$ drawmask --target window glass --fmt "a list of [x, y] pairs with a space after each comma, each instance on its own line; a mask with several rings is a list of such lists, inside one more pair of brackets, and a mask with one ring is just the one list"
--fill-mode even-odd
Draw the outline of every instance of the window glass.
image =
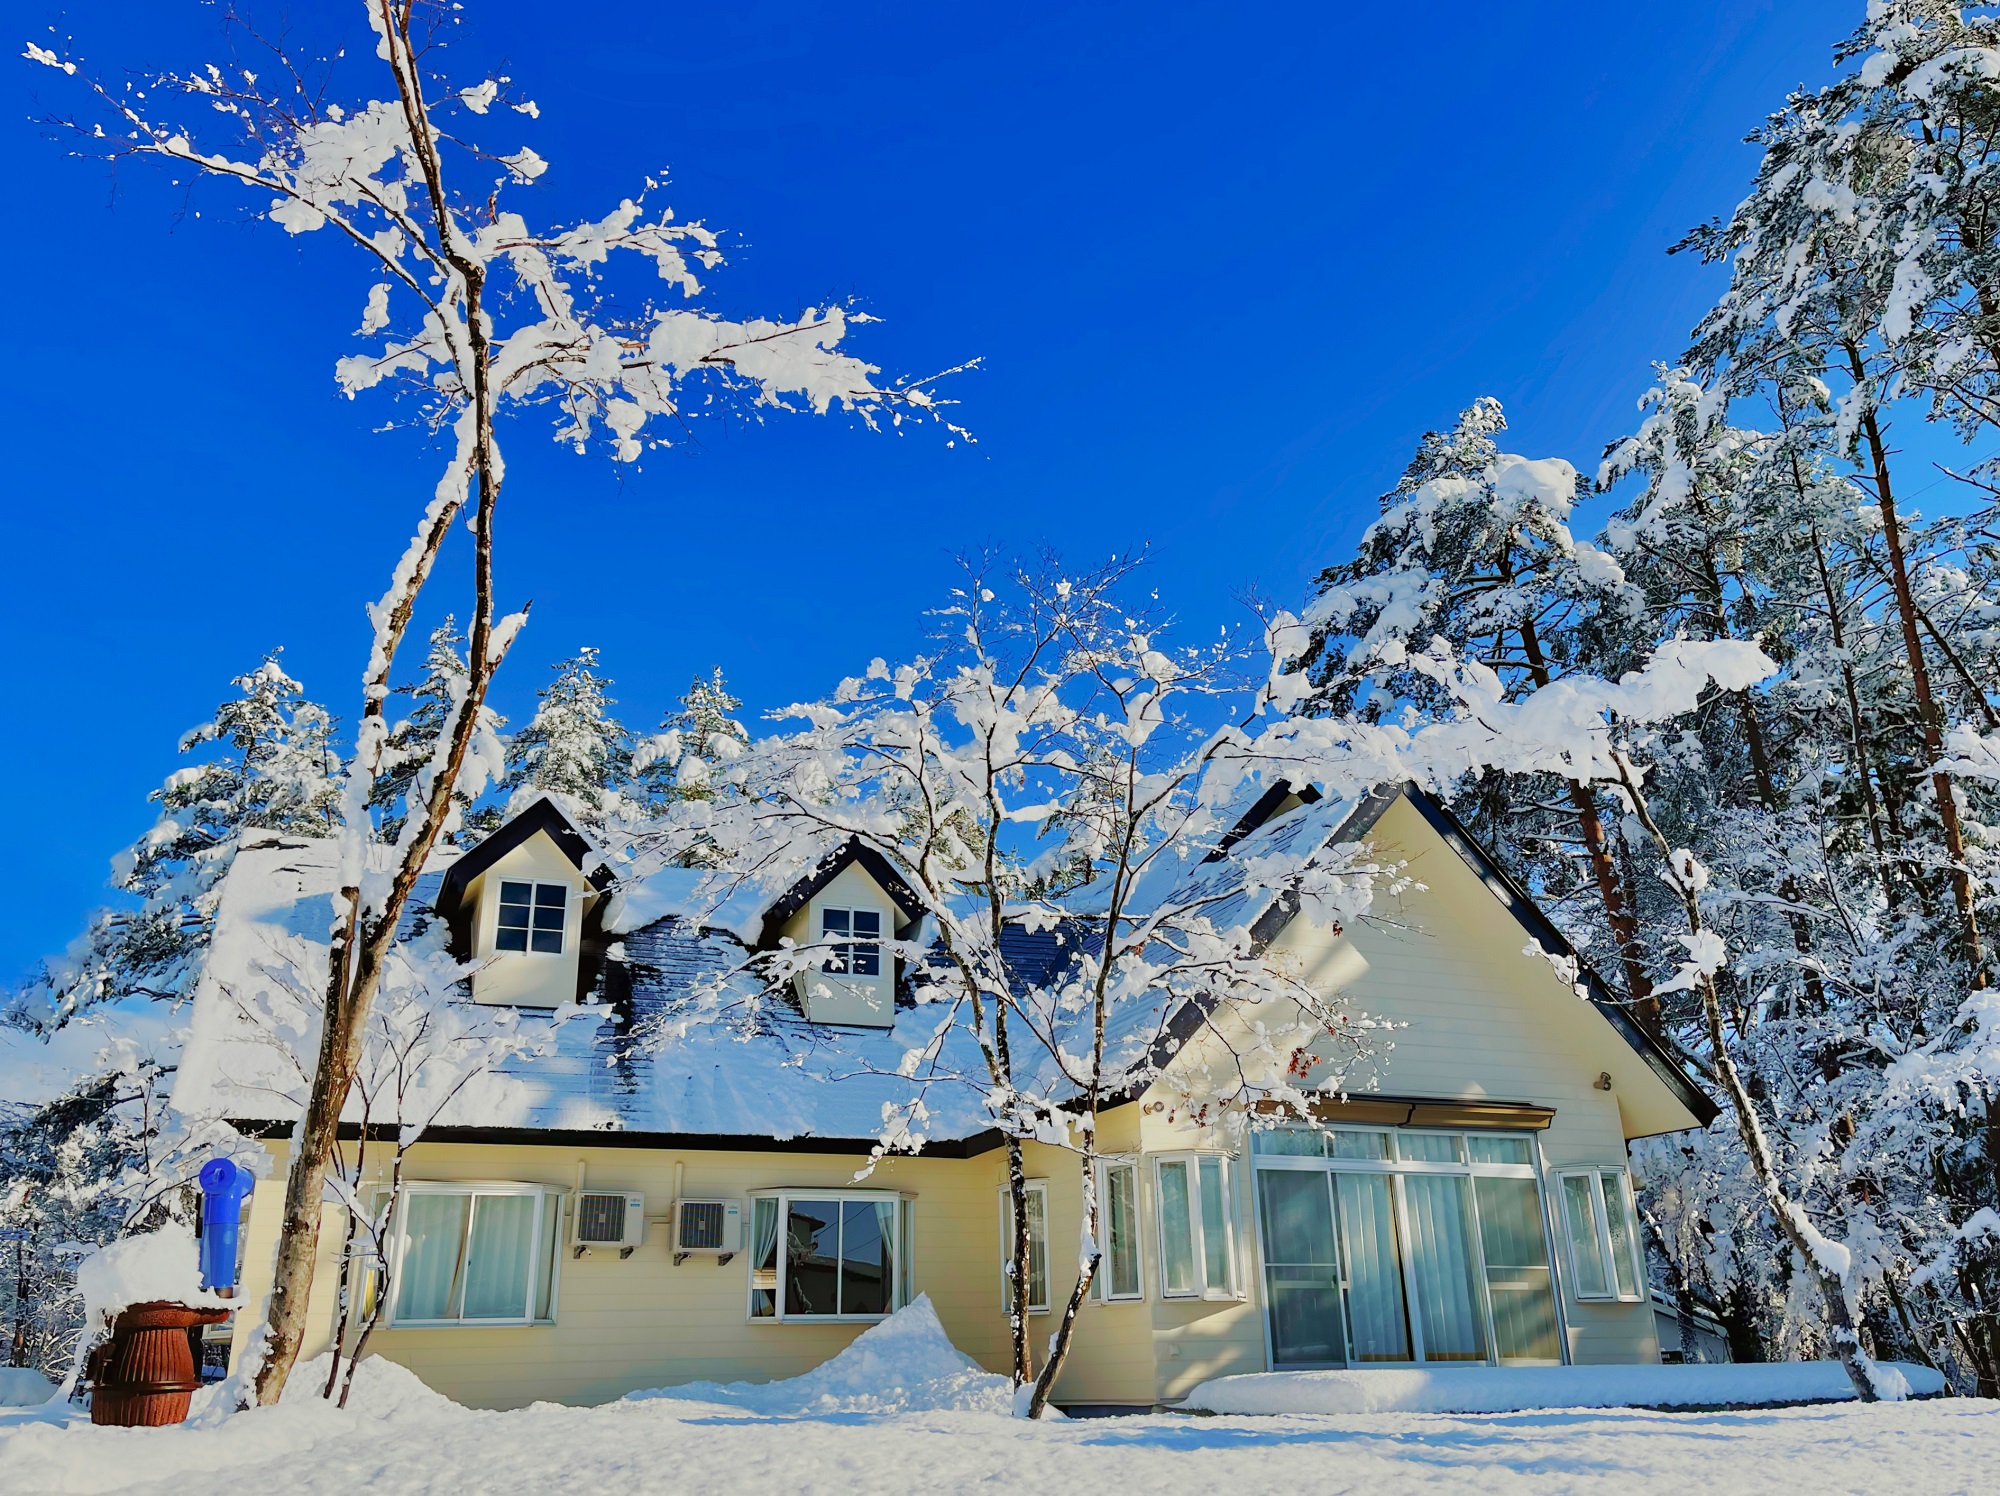
[[1398, 1144], [1401, 1158], [1405, 1161], [1460, 1163], [1460, 1138], [1455, 1135], [1413, 1132], [1405, 1132], [1398, 1135]]
[[502, 881], [500, 889], [496, 946], [501, 951], [526, 951], [528, 947], [528, 933], [532, 918], [533, 885], [523, 882]]
[[1468, 1137], [1469, 1155], [1473, 1163], [1528, 1165], [1532, 1163], [1531, 1145], [1526, 1138], [1472, 1134]]
[[881, 955], [879, 943], [881, 932], [881, 914], [874, 910], [855, 910], [852, 915], [853, 931], [856, 941], [851, 950], [851, 972], [861, 976], [878, 976], [881, 970]]
[[909, 1302], [914, 1263], [913, 1245], [914, 1225], [914, 1202], [905, 1199], [898, 1202], [897, 1210], [900, 1220], [899, 1246], [897, 1260], [901, 1270], [895, 1275], [895, 1303], [899, 1309]]
[[1485, 1361], [1486, 1353], [1484, 1317], [1479, 1306], [1466, 1177], [1456, 1175], [1412, 1174], [1402, 1179], [1408, 1211], [1408, 1234], [1414, 1269], [1425, 1360], [1429, 1361]]
[[1137, 1196], [1137, 1168], [1130, 1164], [1119, 1164], [1106, 1167], [1103, 1194], [1100, 1210], [1106, 1233], [1105, 1259], [1100, 1271], [1111, 1298], [1136, 1297], [1142, 1293]]
[[1628, 1299], [1640, 1298], [1635, 1261], [1636, 1231], [1628, 1203], [1622, 1170], [1605, 1170], [1600, 1175], [1610, 1243], [1613, 1274], [1619, 1296]]
[[[1049, 1307], [1046, 1187], [1042, 1181], [1028, 1181], [1026, 1191], [1029, 1250], [1028, 1273], [1028, 1303], [1030, 1312], [1044, 1312]], [[1012, 1198], [1004, 1188], [1001, 1193], [1001, 1213], [1002, 1229], [1001, 1256], [1003, 1303], [1011, 1309], [1011, 1284], [1007, 1276], [1014, 1248]]]
[[566, 888], [559, 884], [537, 884], [532, 937], [532, 949], [539, 953], [560, 954], [566, 913]]
[[561, 954], [568, 888], [560, 884], [502, 881], [496, 931], [496, 948], [501, 951], [529, 951], [551, 954]]
[[1206, 1286], [1212, 1292], [1227, 1292], [1233, 1288], [1231, 1240], [1226, 1192], [1226, 1167], [1223, 1159], [1204, 1155], [1199, 1161], [1203, 1248]]
[[538, 1319], [552, 1319], [554, 1289], [554, 1270], [562, 1216], [562, 1201], [558, 1196], [544, 1197], [540, 1240], [537, 1247], [534, 1317]]
[[785, 1271], [785, 1312], [789, 1315], [829, 1315], [838, 1314], [840, 1209], [838, 1201], [794, 1199], [789, 1201]]
[[471, 1201], [467, 1195], [423, 1192], [407, 1196], [403, 1202], [404, 1244], [397, 1290], [398, 1318], [408, 1320], [438, 1320], [458, 1317], [458, 1293], [462, 1250]]
[[1362, 1363], [1407, 1361], [1411, 1355], [1401, 1263], [1393, 1206], [1392, 1181], [1386, 1174], [1342, 1173], [1334, 1177], [1348, 1265], [1350, 1326], [1355, 1360]]
[[842, 1201], [842, 1233], [840, 1263], [840, 1312], [844, 1314], [886, 1314], [890, 1312], [894, 1275], [894, 1205], [891, 1201]]
[[1501, 1360], [1560, 1360], [1560, 1346], [1537, 1188], [1533, 1179], [1477, 1177], [1473, 1181], [1497, 1354]]
[[1329, 1156], [1340, 1159], [1361, 1160], [1385, 1160], [1389, 1158], [1389, 1140], [1385, 1133], [1337, 1130], [1329, 1136]]
[[752, 1243], [751, 1266], [752, 1280], [751, 1311], [752, 1317], [771, 1317], [776, 1315], [777, 1305], [780, 1200], [763, 1196], [754, 1200], [752, 1206]]
[[1163, 1292], [1169, 1295], [1191, 1295], [1196, 1293], [1192, 1205], [1187, 1162], [1176, 1160], [1159, 1162], [1158, 1170], [1162, 1247]]
[[1561, 1177], [1564, 1218], [1572, 1248], [1576, 1295], [1586, 1298], [1610, 1296], [1610, 1285], [1598, 1236], [1591, 1175], [1568, 1174]]
[[1266, 1287], [1274, 1363], [1280, 1366], [1344, 1364], [1347, 1353], [1329, 1175], [1324, 1172], [1274, 1169], [1257, 1172], [1264, 1237]]
[[536, 1240], [537, 1197], [530, 1195], [481, 1195], [474, 1198], [465, 1272], [463, 1317], [467, 1319], [522, 1319], [528, 1317], [529, 1269]]
[[881, 973], [881, 950], [882, 916], [878, 910], [824, 908], [822, 912], [821, 938], [831, 946], [823, 969], [833, 973], [875, 977]]
[[1310, 1129], [1295, 1127], [1282, 1127], [1252, 1133], [1252, 1153], [1273, 1156], [1302, 1156], [1318, 1158], [1322, 1156], [1321, 1134]]

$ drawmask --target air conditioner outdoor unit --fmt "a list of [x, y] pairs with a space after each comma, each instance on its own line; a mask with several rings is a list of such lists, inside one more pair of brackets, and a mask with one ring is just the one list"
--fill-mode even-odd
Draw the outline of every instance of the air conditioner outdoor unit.
[[635, 1192], [581, 1191], [577, 1197], [572, 1238], [575, 1256], [592, 1247], [616, 1247], [622, 1257], [627, 1257], [643, 1241], [645, 1227], [644, 1194]]
[[680, 1199], [675, 1202], [673, 1221], [674, 1262], [677, 1266], [689, 1255], [714, 1255], [719, 1265], [727, 1263], [740, 1248], [741, 1210], [739, 1202], [720, 1200]]

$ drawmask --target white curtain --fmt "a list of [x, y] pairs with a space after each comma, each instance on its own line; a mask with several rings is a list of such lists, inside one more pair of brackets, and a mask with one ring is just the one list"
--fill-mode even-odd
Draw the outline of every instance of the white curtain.
[[1204, 1157], [1199, 1160], [1199, 1177], [1206, 1279], [1209, 1291], [1228, 1292], [1233, 1290], [1230, 1218], [1226, 1189], [1227, 1176], [1224, 1160], [1214, 1157]]
[[1481, 1361], [1485, 1359], [1483, 1317], [1479, 1309], [1466, 1204], [1466, 1179], [1455, 1175], [1405, 1175], [1404, 1179], [1410, 1241], [1426, 1361]]
[[765, 1197], [753, 1200], [752, 1313], [754, 1317], [770, 1317], [776, 1314], [776, 1293], [778, 1284], [777, 1242], [779, 1231], [779, 1201], [775, 1198]]
[[527, 1318], [529, 1271], [534, 1245], [538, 1198], [532, 1195], [478, 1195], [474, 1199], [466, 1262], [463, 1317], [469, 1319], [522, 1319]]
[[1192, 1243], [1192, 1217], [1188, 1170], [1186, 1162], [1161, 1162], [1158, 1172], [1163, 1259], [1164, 1291], [1170, 1294], [1191, 1294], [1196, 1292], [1195, 1271]]
[[1347, 1255], [1349, 1329], [1356, 1361], [1364, 1363], [1406, 1361], [1411, 1357], [1400, 1256], [1398, 1251], [1388, 1175], [1343, 1173], [1335, 1176]]
[[1106, 1262], [1103, 1270], [1108, 1276], [1109, 1292], [1114, 1295], [1137, 1294], [1140, 1284], [1138, 1223], [1136, 1200], [1136, 1169], [1126, 1165], [1107, 1169], [1105, 1177], [1105, 1199], [1102, 1210], [1107, 1229]]
[[458, 1289], [469, 1199], [466, 1195], [423, 1192], [406, 1196], [403, 1203], [405, 1243], [400, 1268], [396, 1317], [400, 1320], [434, 1320], [458, 1317]]
[[1481, 1177], [1473, 1181], [1498, 1356], [1503, 1360], [1560, 1360], [1560, 1350], [1544, 1234], [1534, 1179]]

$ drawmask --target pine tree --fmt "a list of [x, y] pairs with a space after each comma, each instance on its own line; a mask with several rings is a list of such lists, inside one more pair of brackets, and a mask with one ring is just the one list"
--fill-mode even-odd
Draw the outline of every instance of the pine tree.
[[719, 773], [747, 747], [750, 738], [743, 724], [732, 716], [742, 703], [729, 692], [721, 667], [716, 667], [707, 679], [697, 675], [673, 712], [664, 717], [658, 733], [637, 745], [633, 756], [634, 780], [655, 807], [691, 800], [705, 800], [714, 797]]
[[608, 711], [616, 702], [606, 694], [612, 682], [599, 673], [598, 650], [587, 646], [554, 667], [556, 679], [539, 693], [539, 707], [530, 722], [508, 742], [505, 759], [506, 772], [498, 787], [508, 795], [501, 818], [512, 816], [545, 794], [583, 827], [600, 832], [624, 812], [631, 778], [632, 750], [628, 730]]
[[[391, 841], [399, 837], [409, 817], [411, 793], [421, 794], [428, 783], [431, 758], [456, 704], [466, 691], [469, 673], [463, 654], [464, 639], [450, 615], [431, 634], [423, 673], [417, 681], [397, 690], [412, 700], [410, 713], [390, 728], [370, 805], [381, 817], [382, 834]], [[491, 708], [482, 705], [477, 743], [491, 742], [505, 723]], [[463, 785], [453, 795], [462, 818], [475, 798]], [[458, 840], [461, 832], [453, 831], [449, 839]]]

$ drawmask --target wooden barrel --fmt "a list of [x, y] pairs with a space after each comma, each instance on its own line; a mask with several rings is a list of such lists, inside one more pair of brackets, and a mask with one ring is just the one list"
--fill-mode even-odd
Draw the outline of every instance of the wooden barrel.
[[130, 1305], [114, 1320], [111, 1339], [92, 1354], [91, 1416], [93, 1424], [126, 1427], [152, 1427], [179, 1423], [187, 1417], [192, 1394], [201, 1383], [189, 1332], [196, 1327], [225, 1320], [228, 1311], [159, 1301]]

